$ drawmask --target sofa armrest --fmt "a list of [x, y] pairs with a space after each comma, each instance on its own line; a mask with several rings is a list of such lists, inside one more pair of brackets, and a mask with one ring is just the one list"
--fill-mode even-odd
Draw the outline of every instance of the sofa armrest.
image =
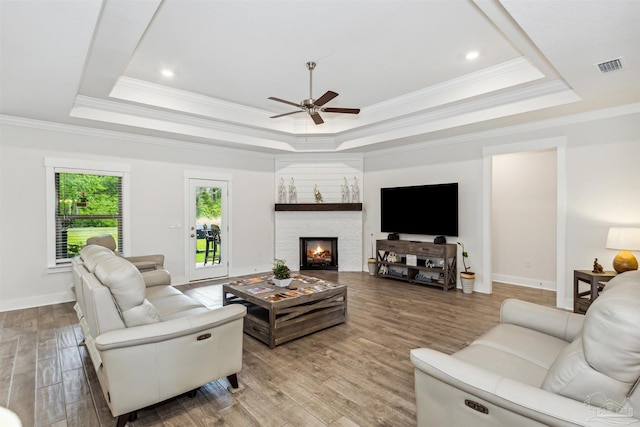
[[537, 331], [570, 342], [574, 339], [577, 334], [581, 329], [584, 321], [584, 316], [582, 315], [559, 309], [544, 306], [512, 298], [503, 301], [500, 314], [500, 322], [516, 325]]
[[109, 331], [95, 338], [96, 348], [101, 351], [152, 343], [160, 342], [210, 329], [245, 317], [247, 309], [244, 305], [232, 304], [211, 311], [173, 320]]
[[132, 256], [123, 257], [132, 263], [141, 271], [146, 271], [164, 267], [164, 255], [160, 254], [154, 254], [150, 255]]
[[170, 273], [166, 270], [162, 268], [162, 269], [141, 272], [146, 287], [158, 286], [163, 285], [171, 285], [171, 278]]
[[[467, 399], [473, 395], [489, 407], [489, 416], [495, 417], [505, 411], [546, 425], [563, 426], [610, 426], [612, 420], [619, 421], [637, 422], [637, 419], [591, 406], [511, 379], [483, 369], [449, 355], [427, 348], [411, 349], [410, 358], [416, 373], [416, 395], [419, 426], [421, 417], [429, 417], [425, 412], [425, 402], [435, 400], [438, 405], [447, 400], [447, 396], [425, 396], [433, 390], [426, 386], [432, 379], [444, 384], [452, 390], [462, 391], [462, 395], [452, 391], [456, 398]], [[513, 417], [505, 424], [494, 419], [493, 425], [516, 425]], [[452, 407], [465, 407], [459, 402], [451, 402]], [[458, 418], [458, 423], [463, 418]]]

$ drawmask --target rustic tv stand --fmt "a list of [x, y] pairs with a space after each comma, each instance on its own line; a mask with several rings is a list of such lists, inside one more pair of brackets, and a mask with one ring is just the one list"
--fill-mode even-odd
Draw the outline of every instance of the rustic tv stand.
[[457, 278], [457, 248], [455, 244], [436, 244], [429, 242], [420, 242], [397, 240], [376, 240], [376, 276], [386, 278], [439, 287], [445, 290], [456, 288]]

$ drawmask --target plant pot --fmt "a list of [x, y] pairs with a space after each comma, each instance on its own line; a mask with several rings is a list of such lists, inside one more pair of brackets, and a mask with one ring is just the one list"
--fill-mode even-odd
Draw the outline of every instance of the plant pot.
[[293, 279], [292, 278], [280, 279], [273, 278], [273, 281], [276, 286], [281, 287], [285, 287], [290, 285], [290, 284]]
[[369, 275], [375, 275], [376, 269], [376, 262], [374, 258], [369, 258], [368, 261], [368, 267]]
[[473, 293], [473, 289], [475, 280], [475, 273], [473, 273], [467, 272], [469, 273], [462, 272], [460, 275], [462, 286], [463, 293], [468, 294], [469, 294]]

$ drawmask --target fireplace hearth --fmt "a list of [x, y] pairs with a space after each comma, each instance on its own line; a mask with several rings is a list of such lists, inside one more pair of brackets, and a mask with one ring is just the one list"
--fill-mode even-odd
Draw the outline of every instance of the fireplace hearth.
[[338, 270], [338, 252], [337, 237], [300, 237], [300, 270]]

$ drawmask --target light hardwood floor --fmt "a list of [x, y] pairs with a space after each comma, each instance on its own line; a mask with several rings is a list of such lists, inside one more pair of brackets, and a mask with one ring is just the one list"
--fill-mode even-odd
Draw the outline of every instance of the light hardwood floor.
[[[455, 352], [498, 322], [500, 304], [506, 297], [514, 297], [551, 306], [555, 305], [555, 292], [494, 283], [494, 294], [465, 294], [458, 290], [448, 291], [369, 276], [365, 273], [318, 271], [309, 274], [348, 285], [348, 322], [272, 349], [244, 334], [243, 368], [238, 377], [245, 390], [235, 394], [227, 392], [227, 379], [220, 379], [200, 388], [195, 398], [182, 396], [140, 411], [136, 421], [127, 423], [132, 427], [153, 426], [415, 426], [414, 373], [408, 350], [419, 347], [429, 347], [448, 353]], [[116, 426], [107, 407], [86, 349], [78, 344], [83, 338], [71, 302], [0, 313], [0, 406], [8, 407], [18, 414], [25, 426]], [[222, 305], [221, 281], [179, 286], [184, 292], [212, 307]]]

